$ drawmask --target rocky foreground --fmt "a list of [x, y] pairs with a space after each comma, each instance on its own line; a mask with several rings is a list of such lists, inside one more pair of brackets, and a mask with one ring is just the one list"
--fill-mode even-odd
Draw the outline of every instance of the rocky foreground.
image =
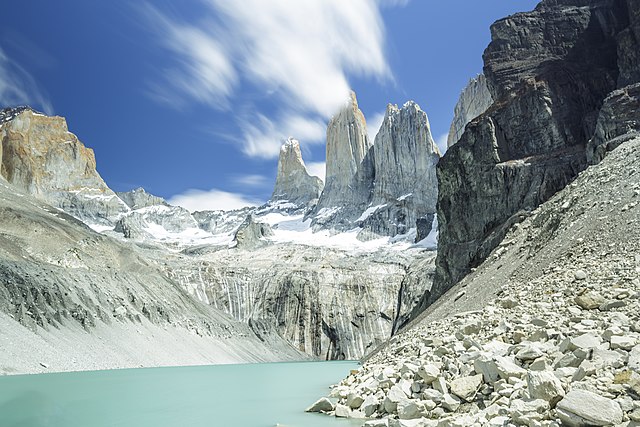
[[389, 346], [372, 356], [362, 367], [332, 389], [330, 396], [315, 403], [309, 410], [325, 412], [340, 417], [371, 418], [365, 426], [537, 426], [640, 425], [640, 200], [640, 138], [621, 145], [599, 165], [589, 168], [573, 183], [512, 228], [487, 261], [445, 296], [438, 306], [431, 307], [411, 329], [396, 337]]

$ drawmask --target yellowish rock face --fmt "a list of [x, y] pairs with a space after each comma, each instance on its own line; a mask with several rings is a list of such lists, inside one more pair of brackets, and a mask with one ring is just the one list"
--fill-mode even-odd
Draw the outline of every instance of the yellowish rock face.
[[68, 131], [65, 119], [61, 117], [50, 117], [26, 110], [10, 121], [0, 126], [0, 135], [3, 149], [1, 175], [15, 186], [34, 194], [42, 194], [51, 191], [78, 190], [84, 186], [104, 190], [109, 190], [97, 172], [94, 152], [82, 144], [75, 135]]

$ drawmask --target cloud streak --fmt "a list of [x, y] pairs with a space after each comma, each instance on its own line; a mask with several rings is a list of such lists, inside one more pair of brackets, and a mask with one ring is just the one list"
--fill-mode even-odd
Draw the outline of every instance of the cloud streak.
[[277, 156], [282, 139], [292, 135], [305, 143], [323, 141], [324, 127], [330, 116], [336, 112], [347, 98], [350, 88], [349, 79], [356, 76], [391, 81], [392, 76], [385, 54], [385, 30], [380, 11], [382, 4], [375, 0], [309, 0], [301, 1], [279, 0], [246, 0], [238, 3], [225, 0], [203, 0], [206, 15], [197, 23], [186, 23], [169, 17], [150, 5], [142, 9], [161, 37], [161, 44], [178, 58], [175, 68], [165, 71], [166, 83], [171, 84], [171, 90], [185, 98], [201, 103], [222, 108], [242, 90], [250, 89], [264, 96], [277, 107], [267, 116], [255, 102], [249, 109], [251, 118], [239, 117], [238, 126], [243, 138], [242, 151], [250, 157], [272, 158]]
[[41, 91], [32, 75], [29, 73], [16, 62], [9, 58], [2, 48], [0, 48], [0, 107], [4, 107], [22, 105], [29, 105], [37, 108], [41, 108], [46, 114], [53, 114], [53, 107], [47, 96]]

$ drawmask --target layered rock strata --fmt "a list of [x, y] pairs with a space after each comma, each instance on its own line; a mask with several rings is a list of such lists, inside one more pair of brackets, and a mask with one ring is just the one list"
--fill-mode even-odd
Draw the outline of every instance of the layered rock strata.
[[[370, 253], [355, 253], [336, 249], [290, 244], [267, 244], [259, 238], [264, 235], [254, 222], [251, 235], [256, 237], [249, 246], [249, 250], [241, 250], [240, 240], [237, 248], [216, 250], [199, 256], [189, 256], [189, 252], [162, 259], [168, 274], [198, 299], [228, 313], [235, 319], [249, 324], [259, 335], [266, 331], [278, 334], [300, 350], [310, 355], [325, 359], [358, 359], [387, 341], [394, 331], [410, 317], [410, 313], [431, 283], [424, 278], [424, 272], [434, 271], [434, 253], [389, 250]], [[412, 271], [411, 280], [406, 280], [406, 271]]]
[[496, 22], [491, 28], [492, 41], [484, 53], [484, 72], [489, 90], [495, 102], [488, 111], [468, 124], [459, 142], [451, 147], [438, 165], [439, 198], [438, 202], [439, 250], [432, 301], [482, 262], [502, 239], [508, 227], [569, 183], [587, 165], [585, 147], [594, 134], [598, 117], [605, 98], [617, 87], [619, 79], [627, 84], [637, 73], [627, 65], [633, 63], [638, 47], [626, 36], [636, 21], [639, 5], [635, 2], [611, 1], [563, 1], [544, 1], [532, 12], [518, 14]]
[[0, 187], [0, 332], [3, 349], [0, 353], [0, 374], [168, 365], [267, 361], [305, 358], [276, 334], [259, 339], [246, 324], [234, 321], [221, 311], [203, 304], [191, 297], [177, 282], [170, 279], [149, 255], [136, 246], [94, 232], [73, 217], [1, 181]]
[[464, 131], [467, 124], [487, 110], [493, 102], [492, 96], [488, 89], [485, 75], [481, 74], [475, 78], [470, 80], [468, 84], [462, 92], [459, 99], [454, 108], [454, 118], [451, 125], [447, 140], [447, 146], [450, 147], [459, 141]]
[[298, 140], [290, 138], [283, 145], [280, 151], [278, 163], [278, 169], [275, 186], [271, 199], [273, 201], [288, 201], [296, 205], [307, 205], [313, 200], [317, 200], [322, 192], [324, 185], [321, 179], [317, 177], [309, 175], [303, 160]]

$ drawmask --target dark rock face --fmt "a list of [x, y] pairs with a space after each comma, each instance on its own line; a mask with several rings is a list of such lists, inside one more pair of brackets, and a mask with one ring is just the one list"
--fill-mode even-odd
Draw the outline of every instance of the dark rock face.
[[592, 164], [597, 164], [603, 159], [607, 152], [612, 150], [624, 142], [640, 135], [640, 84], [634, 84], [611, 93], [605, 100], [598, 119], [594, 136], [587, 145], [587, 160]]
[[638, 3], [634, 1], [612, 0], [545, 0], [532, 12], [518, 14], [496, 22], [491, 28], [492, 41], [484, 53], [484, 72], [494, 103], [487, 111], [468, 125], [459, 142], [448, 151], [438, 165], [439, 198], [438, 202], [439, 246], [435, 283], [430, 296], [434, 300], [484, 260], [493, 248], [501, 241], [509, 227], [525, 212], [533, 209], [567, 184], [587, 165], [586, 144], [594, 134], [604, 100], [620, 84], [638, 79], [637, 55]]

